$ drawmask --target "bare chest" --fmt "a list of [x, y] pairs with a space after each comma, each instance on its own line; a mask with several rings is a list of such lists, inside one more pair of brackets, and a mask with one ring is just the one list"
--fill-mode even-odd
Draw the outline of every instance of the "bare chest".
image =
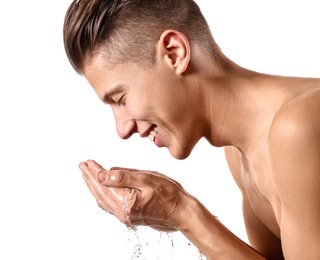
[[277, 194], [275, 184], [273, 179], [267, 151], [257, 147], [250, 157], [246, 157], [239, 152], [236, 148], [231, 148], [235, 150], [231, 153], [234, 158], [228, 159], [228, 162], [233, 176], [238, 185], [242, 190], [244, 194], [248, 199], [255, 214], [270, 231], [278, 237], [280, 237], [280, 232], [279, 225], [281, 218], [281, 204]]

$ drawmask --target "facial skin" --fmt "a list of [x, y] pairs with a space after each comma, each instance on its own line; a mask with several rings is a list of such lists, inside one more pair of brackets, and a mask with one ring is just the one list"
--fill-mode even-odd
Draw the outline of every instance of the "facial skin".
[[[115, 65], [112, 69], [106, 66], [104, 55], [98, 55], [94, 57], [90, 63], [86, 66], [84, 75], [97, 94], [99, 98], [110, 105], [113, 111], [118, 135], [125, 140], [135, 133], [139, 133], [141, 137], [146, 137], [156, 128], [157, 132], [153, 141], [159, 147], [167, 147], [172, 155], [178, 159], [184, 159], [189, 155], [193, 147], [204, 134], [204, 109], [207, 102], [199, 89], [197, 85], [191, 83], [191, 79], [182, 75], [188, 65], [190, 53], [184, 37], [181, 33], [171, 31], [167, 31], [159, 41], [156, 64], [149, 68], [145, 68], [134, 63], [129, 63]], [[198, 106], [193, 105], [189, 100], [193, 100]], [[203, 103], [203, 107], [198, 105]]]

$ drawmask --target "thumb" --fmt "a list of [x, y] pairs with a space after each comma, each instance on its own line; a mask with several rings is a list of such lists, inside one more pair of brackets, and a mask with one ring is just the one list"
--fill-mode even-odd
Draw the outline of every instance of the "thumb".
[[106, 186], [119, 187], [124, 187], [123, 180], [124, 180], [124, 176], [122, 171], [118, 170], [114, 170], [110, 171], [104, 170], [105, 171], [101, 171], [97, 174], [97, 178], [100, 183]]

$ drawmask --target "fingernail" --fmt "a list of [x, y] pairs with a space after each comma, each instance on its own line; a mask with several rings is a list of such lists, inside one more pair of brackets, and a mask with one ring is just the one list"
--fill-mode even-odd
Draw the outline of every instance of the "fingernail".
[[97, 176], [97, 179], [101, 182], [106, 180], [105, 172], [99, 172]]

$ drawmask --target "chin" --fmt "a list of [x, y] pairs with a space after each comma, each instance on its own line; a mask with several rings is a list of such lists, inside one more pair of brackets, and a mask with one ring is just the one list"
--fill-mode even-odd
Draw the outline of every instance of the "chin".
[[191, 153], [192, 149], [181, 149], [179, 150], [171, 148], [172, 149], [169, 149], [170, 154], [176, 159], [180, 160], [184, 160], [184, 159], [188, 158]]

